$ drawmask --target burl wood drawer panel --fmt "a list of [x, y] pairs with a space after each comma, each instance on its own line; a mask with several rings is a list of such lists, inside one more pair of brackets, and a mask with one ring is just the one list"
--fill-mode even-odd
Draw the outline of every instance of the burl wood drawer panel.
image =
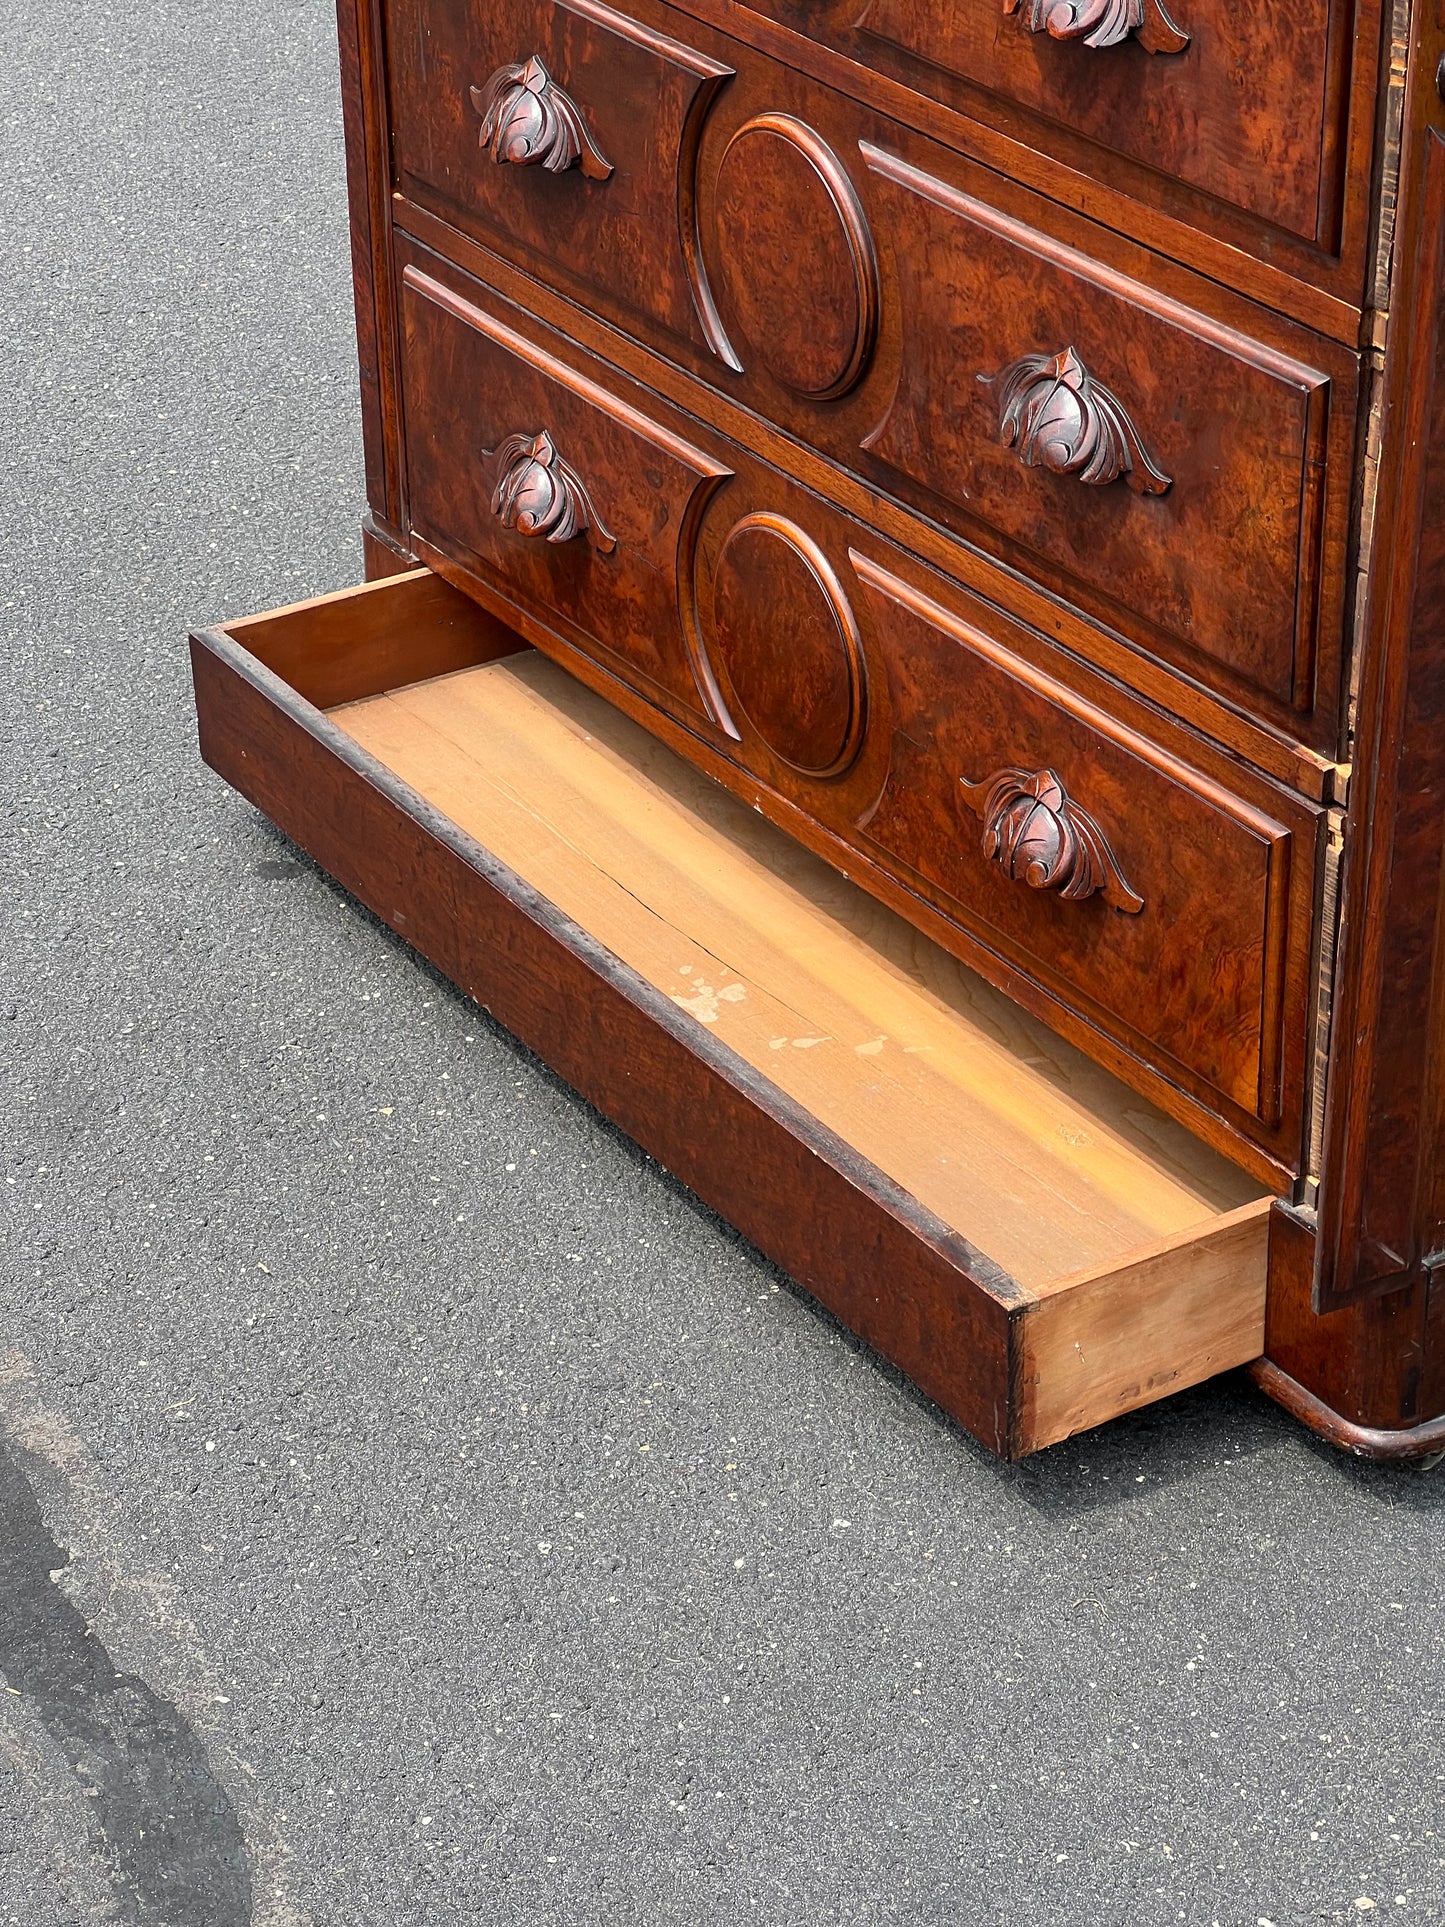
[[892, 753], [883, 792], [861, 825], [861, 834], [947, 895], [963, 917], [1035, 972], [1061, 979], [1134, 1034], [1158, 1061], [1170, 1060], [1250, 1115], [1272, 1125], [1279, 1120], [1293, 864], [1303, 865], [1305, 890], [1295, 892], [1298, 913], [1309, 913], [1312, 827], [1287, 806], [1272, 813], [1251, 806], [1128, 728], [861, 555], [854, 565], [889, 681]]
[[479, 564], [519, 603], [549, 615], [563, 633], [594, 652], [599, 646], [657, 701], [703, 715], [706, 682], [696, 671], [692, 588], [686, 578], [700, 507], [727, 470], [703, 451], [537, 349], [517, 332], [414, 265], [402, 281], [403, 376], [413, 521], [430, 540]]
[[877, 226], [891, 238], [901, 333], [909, 346], [864, 447], [873, 464], [942, 499], [959, 527], [966, 517], [1002, 539], [998, 552], [1059, 583], [1073, 598], [1184, 666], [1230, 682], [1250, 707], [1309, 730], [1316, 699], [1322, 624], [1338, 622], [1355, 382], [1354, 362], [1322, 342], [1315, 344], [1339, 376], [1232, 330], [1099, 265], [875, 145], [862, 149]]
[[[1359, 376], [1357, 355], [1076, 220], [750, 49], [653, 5], [632, 25], [586, 1], [503, 0], [484, 17], [451, 0], [394, 0], [398, 179], [402, 189], [854, 476], [1012, 568], [1138, 649], [1328, 757], [1338, 744], [1348, 528]], [[534, 144], [497, 155], [494, 123], [471, 102], [468, 77], [511, 48], [510, 72], [535, 44], [549, 56], [548, 82], [511, 78], [507, 126]], [[658, 19], [697, 45], [661, 45]], [[616, 163], [605, 179], [587, 157], [594, 150]]]
[[1033, 145], [1059, 148], [1076, 167], [1128, 183], [1132, 191], [1201, 225], [1217, 227], [1236, 211], [1263, 227], [1255, 246], [1268, 259], [1273, 229], [1331, 253], [1338, 247], [1352, 91], [1367, 115], [1376, 69], [1381, 10], [1375, 0], [1300, 0], [1288, 5], [1242, 5], [1230, 0], [1064, 0], [751, 0], [757, 10], [946, 102], [1003, 122]]
[[191, 642], [203, 755], [368, 906], [995, 1451], [1016, 1458], [1261, 1354], [1271, 1201], [1251, 1181], [865, 895], [666, 750], [438, 578], [423, 572], [206, 631]]
[[802, 486], [567, 344], [437, 258], [417, 253], [403, 270], [402, 333], [412, 541], [441, 567], [459, 566], [528, 637], [600, 684], [668, 738], [938, 936], [1136, 1078], [1253, 1147], [1256, 1168], [1273, 1176], [1299, 1159], [1311, 928], [1320, 812], [1087, 671], [977, 597], [964, 595]]
[[697, 263], [688, 204], [696, 146], [709, 104], [731, 70], [695, 48], [592, 0], [494, 0], [484, 8], [466, 1], [391, 0], [386, 11], [396, 179], [403, 191], [416, 194], [512, 257], [631, 326], [703, 344], [716, 340]]

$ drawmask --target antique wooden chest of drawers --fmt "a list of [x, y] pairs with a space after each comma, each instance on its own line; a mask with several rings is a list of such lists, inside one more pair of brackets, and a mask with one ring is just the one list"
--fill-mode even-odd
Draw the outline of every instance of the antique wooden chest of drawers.
[[203, 753], [335, 874], [990, 1445], [1016, 1455], [1237, 1364], [1309, 1423], [1358, 1451], [1409, 1458], [1445, 1448], [1445, 603], [1445, 123], [1442, 0], [1309, 0], [1263, 11], [1203, 0], [597, 0], [339, 0], [368, 490], [368, 587], [198, 634], [193, 643]]

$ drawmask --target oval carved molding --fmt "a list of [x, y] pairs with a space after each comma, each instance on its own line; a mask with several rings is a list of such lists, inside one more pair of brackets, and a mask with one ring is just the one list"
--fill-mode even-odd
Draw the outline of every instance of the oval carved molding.
[[783, 385], [806, 400], [831, 400], [850, 392], [866, 370], [877, 344], [880, 303], [877, 257], [863, 205], [842, 163], [819, 134], [789, 114], [769, 113], [752, 118], [733, 134], [718, 165], [713, 212], [715, 250], [742, 336], [756, 358]]
[[771, 753], [795, 771], [814, 778], [840, 777], [855, 761], [862, 744], [867, 714], [866, 669], [857, 619], [842, 585], [823, 551], [801, 528], [778, 514], [758, 511], [735, 523], [722, 544], [713, 574], [712, 623], [707, 642], [711, 665], [722, 672], [728, 699]]

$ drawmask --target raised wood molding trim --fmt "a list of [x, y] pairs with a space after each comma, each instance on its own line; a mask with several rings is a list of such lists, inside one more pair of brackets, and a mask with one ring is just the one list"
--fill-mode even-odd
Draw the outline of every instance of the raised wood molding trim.
[[880, 496], [835, 464], [725, 396], [705, 388], [695, 375], [643, 349], [616, 328], [542, 286], [423, 208], [396, 197], [397, 232], [450, 259], [589, 353], [599, 354], [648, 384], [651, 390], [792, 474], [851, 514], [865, 519], [938, 569], [987, 596], [1017, 618], [1043, 630], [1168, 713], [1177, 715], [1257, 768], [1316, 802], [1327, 798], [1337, 765], [1304, 746], [1264, 727], [1235, 706], [1174, 671], [1158, 666], [1108, 629], [1081, 619], [1015, 570], [984, 558], [967, 540]]
[[391, 183], [386, 162], [384, 82], [380, 67], [377, 0], [337, 0], [338, 47], [341, 76], [354, 296], [361, 396], [363, 450], [368, 500], [376, 514], [399, 523], [401, 516], [397, 484], [397, 443], [391, 349], [393, 329], [391, 284], [389, 276]]
[[[667, 238], [671, 334], [657, 347], [645, 298], [632, 336], [626, 311], [592, 299], [586, 278], [556, 277], [573, 299], [537, 284], [534, 273], [552, 277], [549, 230], [510, 266], [490, 251], [484, 222], [469, 240], [450, 222], [444, 194], [430, 213], [400, 198], [392, 165], [411, 123], [398, 107], [398, 127], [388, 124], [395, 79], [407, 53], [400, 40], [388, 50], [385, 0], [338, 0], [368, 499], [374, 514], [364, 536], [369, 576], [404, 570], [419, 553], [543, 641], [578, 674], [626, 708], [615, 683], [533, 612], [506, 608], [506, 594], [478, 583], [475, 556], [445, 557], [414, 536], [404, 440], [400, 320], [404, 305], [393, 238], [408, 232], [569, 338], [546, 366], [569, 390], [645, 435], [655, 394], [686, 413], [662, 411], [662, 421], [684, 449], [695, 427], [700, 448], [713, 447], [700, 422], [732, 438], [740, 478], [747, 450], [950, 579], [933, 590], [961, 621], [971, 612], [1016, 649], [1036, 677], [1054, 666], [1077, 702], [1096, 701], [1165, 743], [1170, 715], [1212, 739], [1203, 763], [1225, 783], [1220, 750], [1296, 791], [1279, 815], [1292, 826], [1299, 794], [1327, 803], [1343, 801], [1342, 772], [1350, 771], [1348, 851], [1340, 887], [1343, 910], [1333, 982], [1333, 1023], [1319, 1022], [1324, 1108], [1312, 1126], [1311, 1143], [1322, 1155], [1293, 1195], [1318, 1203], [1318, 1236], [1296, 1230], [1286, 1269], [1274, 1263], [1266, 1358], [1255, 1374], [1270, 1391], [1347, 1448], [1384, 1456], [1419, 1456], [1432, 1450], [1445, 1404], [1445, 1296], [1436, 1263], [1445, 1252], [1445, 815], [1437, 801], [1445, 792], [1445, 115], [1436, 78], [1445, 48], [1445, 0], [1327, 0], [1318, 19], [1328, 50], [1307, 49], [1310, 89], [1324, 79], [1322, 144], [1310, 167], [1318, 178], [1318, 215], [1267, 195], [1235, 194], [1222, 174], [1205, 192], [1206, 172], [1147, 156], [1096, 125], [1088, 140], [1064, 99], [1072, 74], [1099, 76], [1100, 99], [1132, 71], [1143, 90], [1195, 74], [1202, 58], [1206, 0], [1164, 0], [1182, 41], [1161, 59], [1142, 54], [1163, 10], [1158, 0], [994, 0], [993, 27], [1020, 57], [1060, 83], [1050, 95], [1021, 93], [1004, 67], [948, 66], [950, 50], [970, 44], [967, 35], [929, 46], [916, 30], [920, 0], [874, 0], [869, 9], [835, 0], [679, 0], [680, 12], [650, 0], [629, 0], [626, 15], [596, 0], [559, 0], [571, 34], [602, 27], [681, 66], [697, 83], [678, 94], [676, 225], [670, 188], [665, 216], [633, 225]], [[942, 145], [943, 192], [996, 234], [1092, 285], [1081, 319], [1012, 340], [1002, 328], [994, 359], [993, 328], [963, 377], [976, 408], [985, 413], [970, 374], [990, 372], [1029, 352], [1052, 354], [1073, 341], [1129, 407], [1140, 452], [1150, 448], [1177, 479], [1168, 499], [1131, 501], [1121, 489], [1099, 494], [1016, 472], [995, 445], [991, 452], [1019, 488], [1059, 491], [1077, 513], [1164, 519], [1174, 512], [1191, 480], [1189, 453], [1208, 437], [1170, 435], [1158, 391], [1201, 392], [1176, 379], [1139, 340], [1115, 364], [1112, 344], [1128, 330], [1088, 332], [1090, 316], [1111, 287], [1144, 287], [1147, 312], [1201, 314], [1210, 339], [1234, 338], [1303, 394], [1307, 417], [1300, 464], [1306, 510], [1300, 529], [1296, 651], [1273, 676], [1278, 700], [1266, 726], [1252, 697], [1210, 692], [1198, 677], [1200, 657], [1183, 654], [1176, 674], [1141, 657], [1103, 601], [1085, 618], [1063, 600], [1062, 580], [1006, 545], [973, 544], [934, 515], [926, 496], [890, 489], [888, 500], [841, 456], [769, 399], [756, 403], [748, 385], [765, 357], [744, 335], [720, 280], [716, 294], [748, 368], [740, 368], [709, 286], [704, 257], [715, 245], [715, 155], [750, 115], [755, 125], [776, 107], [775, 117], [807, 130], [812, 117], [845, 189], [850, 169], [860, 190], [861, 224], [842, 195], [840, 259], [852, 248], [860, 355], [842, 322], [833, 330], [843, 343], [833, 362], [798, 329], [773, 343], [782, 382], [801, 369], [795, 392], [847, 415], [847, 383], [856, 377], [860, 413], [895, 372], [890, 302], [899, 280], [899, 236], [886, 233], [859, 163], [858, 131], [872, 126], [877, 143], [863, 139], [862, 157], [901, 183], [913, 160], [935, 166], [910, 129]], [[1331, 502], [1343, 504], [1349, 468], [1355, 353], [1362, 342], [1388, 356], [1380, 418], [1378, 540], [1362, 634], [1357, 731], [1349, 744], [1304, 723], [1312, 749], [1293, 743], [1287, 699], [1308, 719], [1316, 674], [1328, 688], [1317, 711], [1334, 718], [1337, 663], [1317, 663], [1316, 649], [1333, 649], [1335, 588], [1348, 563], [1342, 506], [1321, 539], [1322, 476], [1329, 472]], [[1046, 843], [1056, 827], [1060, 876], [1090, 884], [1094, 866], [1064, 848], [1069, 817], [1080, 814], [1070, 791], [1089, 802], [1132, 873], [1131, 812], [1119, 792], [1104, 797], [1041, 730], [1038, 741], [998, 746], [973, 769], [960, 757], [949, 766], [986, 784], [1013, 763], [1043, 786], [1021, 828]], [[703, 646], [697, 572], [709, 596], [717, 529], [704, 523], [707, 491], [700, 488], [679, 542], [678, 602], [692, 673], [712, 718], [726, 713]], [[1264, 1001], [1266, 1052], [1283, 990], [1278, 938], [1288, 896], [1294, 920], [1310, 881], [1329, 876], [1316, 846], [1313, 867], [1297, 826], [1292, 854], [1270, 872]], [[569, 533], [595, 518], [568, 487], [565, 469], [543, 461], [544, 475], [523, 478], [539, 493], [534, 519], [538, 535]], [[1083, 408], [1048, 445], [1070, 467], [1103, 484], [1117, 459], [1106, 424], [1090, 432]], [[1053, 995], [1030, 965], [991, 952], [979, 961], [1019, 1002], [1043, 1009]], [[538, 40], [552, 69], [566, 79], [589, 131], [604, 97], [583, 85], [593, 74], [567, 68], [551, 41]], [[831, 737], [821, 728], [803, 742], [801, 769], [833, 778], [821, 759], [838, 739], [840, 770], [855, 746], [840, 720]], [[623, 496], [594, 450], [580, 460], [604, 529]], [[881, 676], [868, 677], [869, 617], [859, 602], [864, 642], [854, 668], [853, 711], [833, 705], [850, 729], [869, 690], [882, 703]], [[581, 540], [556, 551], [507, 535], [511, 548], [564, 569], [592, 566], [595, 558]], [[815, 82], [890, 122], [818, 118]], [[1265, 1063], [1261, 1081], [1262, 1107], [1285, 1092], [1294, 1118], [1298, 1067]], [[1097, 1009], [1061, 1025], [1103, 1063], [1118, 1051], [1095, 1025]], [[821, 848], [827, 837], [806, 827], [804, 812], [780, 794], [762, 806], [795, 835]], [[556, 183], [487, 166], [478, 172], [510, 194], [549, 193]], [[491, 445], [516, 428], [534, 437], [553, 421], [545, 408], [489, 425]], [[1177, 1093], [1158, 1100], [1218, 1143], [1223, 1129]], [[572, 178], [590, 211], [618, 202], [622, 169], [612, 187], [597, 191]], [[984, 879], [1033, 914], [1056, 908], [987, 874]], [[1293, 1172], [1256, 1147], [1249, 1167], [1283, 1185]], [[1158, 868], [1135, 877], [1153, 912], [1167, 892]], [[396, 657], [394, 644], [376, 633], [367, 640], [379, 676]], [[609, 158], [626, 127], [652, 125], [636, 115], [598, 133]], [[477, 79], [514, 56], [511, 47], [495, 47], [466, 79]], [[1065, 924], [1107, 917], [1097, 902], [1062, 911]], [[529, 343], [508, 330], [492, 337], [527, 359]], [[919, 898], [905, 909], [925, 927], [935, 906]], [[1055, 762], [1068, 779], [1055, 806], [1048, 782]], [[1269, 230], [1259, 211], [1269, 203], [1282, 208], [1283, 225]], [[745, 104], [743, 95], [762, 78], [776, 95]], [[683, 738], [688, 724], [675, 716], [658, 733]], [[468, 647], [458, 634], [439, 649], [438, 662], [452, 664], [447, 649]], [[468, 120], [467, 88], [455, 92], [459, 122]], [[1278, 483], [1255, 506], [1264, 512], [1282, 497]], [[530, 31], [515, 44], [518, 62], [533, 49]], [[787, 751], [774, 709], [763, 721]], [[462, 20], [462, 0], [434, 0], [439, 14], [453, 6]], [[478, 122], [473, 114], [465, 141], [475, 156]], [[1381, 267], [1394, 258], [1394, 287], [1386, 290]], [[1378, 233], [1367, 218], [1372, 199], [1379, 210]], [[647, 86], [633, 85], [636, 100], [652, 102]], [[1304, 125], [1282, 108], [1280, 127]], [[418, 456], [411, 479], [420, 493], [422, 466]], [[747, 167], [736, 167], [744, 203]], [[439, 264], [433, 287], [451, 277]], [[789, 507], [801, 528], [809, 513]], [[992, 440], [986, 419], [978, 441]], [[549, 88], [538, 75], [538, 101]], [[834, 277], [847, 295], [849, 276]]]
[[[1048, 196], [1063, 208], [1087, 214], [1122, 237], [1145, 238], [1163, 254], [1349, 345], [1359, 345], [1364, 308], [1363, 287], [1370, 239], [1368, 209], [1345, 207], [1332, 183], [1320, 213], [1328, 242], [1340, 248], [1339, 261], [1301, 241], [1271, 233], [1267, 250], [1259, 250], [1260, 226], [1244, 217], [1222, 220], [1218, 233], [1202, 232], [1196, 216], [1151, 205], [1101, 179], [1078, 158], [1062, 159], [1055, 142], [1038, 136], [1036, 119], [989, 101], [981, 113], [969, 101], [935, 99], [888, 73], [869, 72], [858, 60], [758, 12], [750, 0], [677, 0], [691, 14], [766, 51], [771, 57], [858, 99]], [[1364, 66], [1366, 83], [1355, 98], [1346, 138], [1352, 165], [1367, 169], [1376, 118], [1372, 84], [1388, 37], [1372, 6], [1356, 23], [1357, 8], [1336, 7], [1331, 36], [1330, 107], [1341, 111], [1351, 70]], [[863, 13], [862, 26], [872, 30], [871, 6]]]
[[1360, 1458], [1405, 1464], [1433, 1458], [1445, 1451], [1445, 1416], [1402, 1429], [1368, 1427], [1346, 1419], [1265, 1357], [1250, 1365], [1250, 1376], [1267, 1395], [1327, 1442]]

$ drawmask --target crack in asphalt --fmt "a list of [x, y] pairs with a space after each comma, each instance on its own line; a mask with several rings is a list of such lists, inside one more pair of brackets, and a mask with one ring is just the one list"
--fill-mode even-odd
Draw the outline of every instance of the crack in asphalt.
[[130, 1927], [247, 1927], [252, 1919], [252, 1882], [246, 1845], [234, 1808], [212, 1771], [205, 1749], [178, 1709], [133, 1675], [117, 1672], [104, 1645], [52, 1577], [69, 1564], [69, 1556], [51, 1536], [21, 1465], [0, 1436], [0, 1675], [27, 1702], [76, 1772], [102, 1842], [119, 1916]]

